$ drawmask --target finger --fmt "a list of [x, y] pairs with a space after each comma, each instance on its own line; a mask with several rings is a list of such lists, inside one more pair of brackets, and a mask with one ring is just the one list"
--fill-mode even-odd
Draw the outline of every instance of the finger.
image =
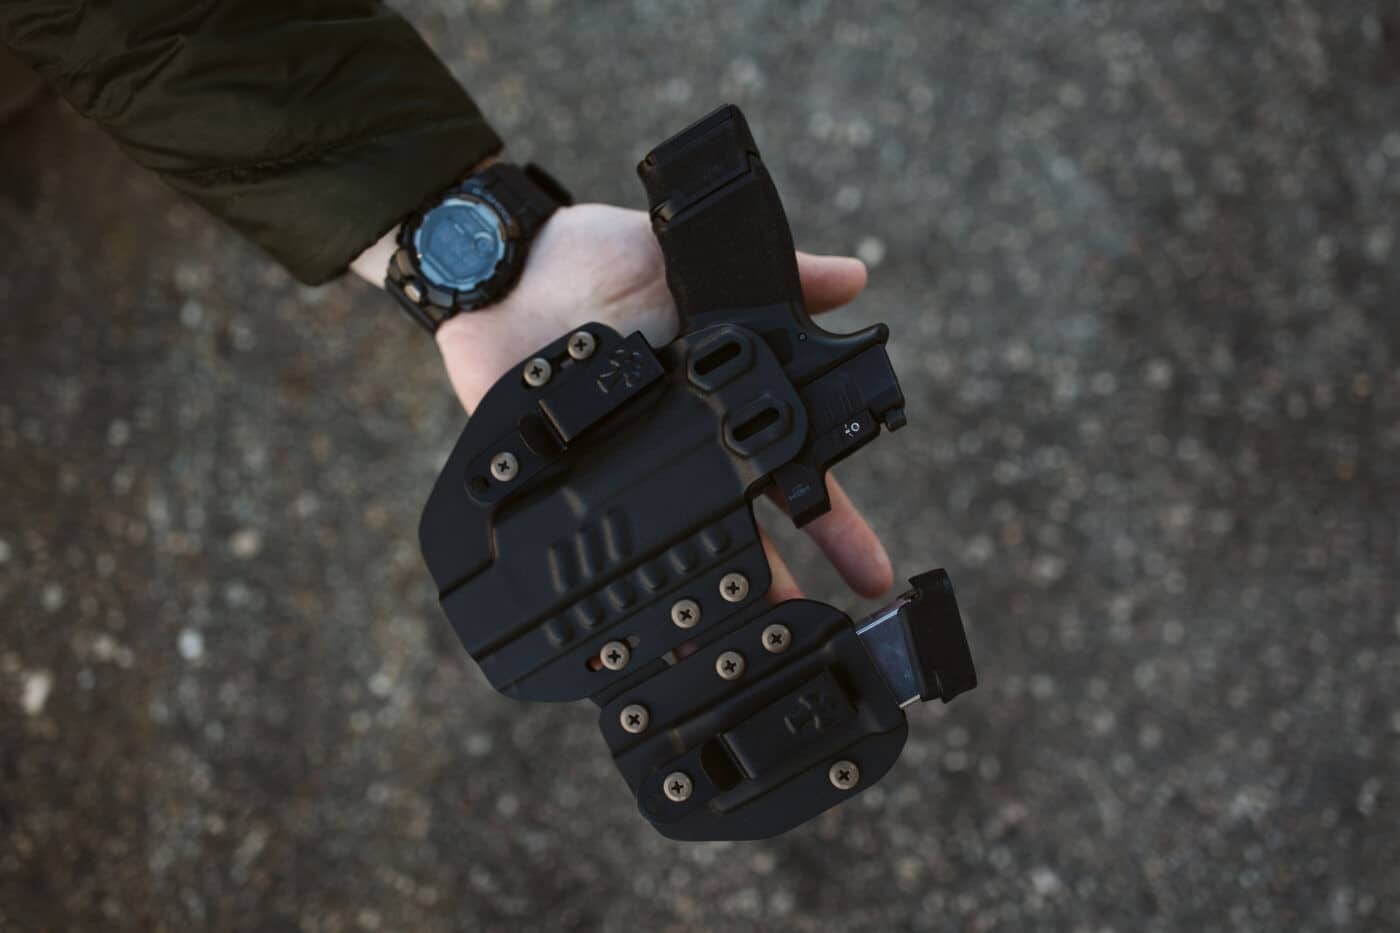
[[865, 597], [876, 597], [888, 590], [893, 582], [893, 571], [887, 552], [876, 534], [834, 477], [827, 476], [827, 487], [831, 505], [830, 512], [804, 526], [806, 530], [851, 588]]
[[843, 306], [855, 298], [865, 287], [868, 276], [866, 268], [862, 261], [853, 257], [835, 256], [819, 256], [798, 251], [796, 255], [800, 280], [808, 314], [817, 314]]
[[767, 596], [768, 600], [774, 604], [789, 599], [801, 598], [803, 594], [792, 573], [766, 533], [760, 529], [761, 543], [770, 567], [771, 583]]

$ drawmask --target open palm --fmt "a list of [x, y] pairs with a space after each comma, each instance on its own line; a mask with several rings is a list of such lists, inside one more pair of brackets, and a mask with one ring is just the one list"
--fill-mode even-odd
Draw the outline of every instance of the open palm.
[[[503, 301], [484, 310], [454, 316], [438, 330], [437, 337], [452, 385], [469, 413], [501, 375], [542, 346], [586, 321], [598, 321], [623, 334], [640, 331], [654, 347], [661, 347], [676, 337], [680, 320], [665, 281], [664, 263], [646, 213], [596, 203], [560, 209], [538, 234], [518, 284]], [[893, 583], [890, 562], [877, 536], [833, 477], [827, 479], [832, 510], [805, 528], [849, 585], [864, 596], [879, 596]], [[858, 259], [796, 253], [807, 310], [814, 315], [847, 304], [865, 287], [866, 269]], [[774, 601], [802, 595], [791, 573], [765, 534], [763, 543], [772, 569], [771, 597]]]

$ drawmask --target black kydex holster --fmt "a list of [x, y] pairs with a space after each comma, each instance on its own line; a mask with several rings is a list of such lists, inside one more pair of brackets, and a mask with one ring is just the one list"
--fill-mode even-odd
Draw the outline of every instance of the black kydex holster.
[[806, 315], [790, 231], [777, 194], [739, 109], [727, 105], [657, 147], [638, 167], [682, 324], [680, 336], [662, 349], [594, 322], [556, 340], [496, 382], [466, 426], [427, 503], [420, 527], [421, 546], [453, 628], [493, 685], [508, 696], [537, 701], [595, 700], [605, 741], [645, 815], [665, 836], [680, 839], [752, 839], [781, 833], [873, 784], [892, 766], [907, 736], [903, 706], [918, 699], [949, 699], [977, 682], [949, 578], [941, 569], [914, 578], [912, 591], [859, 627], [830, 605], [807, 600], [765, 601], [771, 578], [750, 502], [774, 485], [799, 526], [828, 510], [825, 471], [887, 429], [904, 425], [904, 399], [886, 353], [884, 324], [843, 336], [822, 331]]

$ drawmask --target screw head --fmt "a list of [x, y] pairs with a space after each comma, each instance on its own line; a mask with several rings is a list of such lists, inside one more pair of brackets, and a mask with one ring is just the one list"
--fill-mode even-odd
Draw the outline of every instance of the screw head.
[[630, 649], [624, 641], [613, 640], [604, 644], [600, 650], [599, 657], [603, 666], [609, 670], [617, 671], [626, 667], [630, 660]]
[[620, 723], [625, 732], [632, 734], [638, 734], [644, 731], [649, 723], [649, 713], [645, 706], [636, 703], [625, 706], [620, 712]]
[[763, 646], [769, 653], [776, 654], [785, 652], [791, 644], [791, 633], [787, 626], [780, 623], [775, 623], [766, 627], [761, 634]]
[[403, 285], [402, 289], [405, 296], [415, 303], [421, 302], [423, 297], [423, 292], [420, 286], [415, 282], [410, 280]]
[[519, 464], [516, 456], [508, 451], [502, 451], [492, 458], [490, 470], [494, 478], [502, 482], [507, 482], [513, 479], [518, 474]]
[[685, 772], [677, 771], [668, 775], [663, 784], [663, 791], [666, 797], [673, 802], [682, 802], [688, 799], [693, 791], [693, 782]]
[[671, 619], [676, 626], [683, 629], [693, 628], [700, 620], [701, 612], [699, 604], [695, 601], [690, 599], [681, 599], [674, 603], [671, 609]]
[[859, 768], [853, 761], [844, 759], [836, 762], [831, 765], [828, 773], [829, 779], [833, 786], [840, 790], [850, 790], [858, 784], [860, 776]]
[[596, 348], [596, 341], [592, 334], [585, 330], [580, 330], [570, 336], [568, 343], [568, 355], [575, 360], [584, 360], [591, 356]]
[[715, 665], [717, 674], [723, 679], [730, 681], [738, 679], [744, 672], [746, 663], [742, 654], [733, 650], [723, 652], [717, 657]]
[[737, 572], [732, 572], [723, 576], [719, 584], [720, 594], [725, 601], [735, 603], [743, 601], [749, 593], [750, 585], [746, 576]]
[[540, 356], [526, 362], [523, 372], [524, 380], [528, 386], [537, 387], [545, 385], [550, 379], [552, 375], [552, 367], [549, 361]]

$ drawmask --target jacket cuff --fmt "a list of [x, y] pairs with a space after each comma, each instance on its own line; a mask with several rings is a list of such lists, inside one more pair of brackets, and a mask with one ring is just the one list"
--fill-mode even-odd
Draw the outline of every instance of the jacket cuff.
[[165, 176], [172, 185], [214, 212], [245, 236], [259, 244], [300, 281], [311, 286], [323, 283], [343, 273], [351, 261], [422, 204], [469, 173], [476, 165], [502, 149], [502, 141], [479, 115], [443, 118], [318, 151], [294, 165], [280, 165], [277, 172], [253, 181], [234, 172], [226, 176]]

